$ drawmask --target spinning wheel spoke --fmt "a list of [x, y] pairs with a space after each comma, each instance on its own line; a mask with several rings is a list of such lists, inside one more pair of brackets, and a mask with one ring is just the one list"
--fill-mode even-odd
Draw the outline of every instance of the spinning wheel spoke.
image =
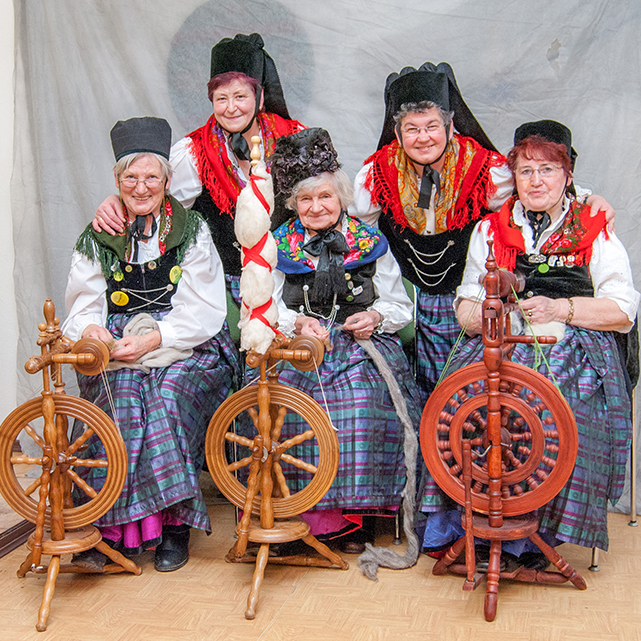
[[250, 439], [240, 435], [230, 432], [225, 433], [225, 440], [239, 444], [249, 448], [253, 447], [253, 441]]
[[[108, 468], [108, 461], [104, 459], [75, 459], [75, 461], [68, 463], [74, 467], [102, 468]], [[67, 471], [70, 472], [70, 470]]]
[[77, 487], [78, 487], [88, 496], [92, 498], [97, 498], [98, 494], [94, 488], [87, 483], [72, 470], [70, 468], [66, 473], [73, 481]]
[[227, 469], [231, 472], [233, 472], [250, 465], [252, 458], [253, 457], [249, 456], [241, 459], [235, 462], [228, 464]]
[[314, 474], [318, 471], [317, 467], [313, 465], [300, 460], [290, 455], [286, 454], [282, 454], [281, 459], [294, 466], [298, 468]]
[[10, 459], [11, 464], [16, 465], [16, 464], [31, 465], [35, 465], [42, 466], [43, 460], [45, 460], [41, 457], [35, 458], [21, 455], [16, 456], [12, 456]]
[[43, 450], [45, 446], [45, 442], [32, 426], [30, 424], [26, 424], [23, 428], [24, 430], [38, 446]]
[[282, 497], [289, 497], [291, 494], [285, 478], [283, 474], [281, 465], [278, 461], [274, 461], [273, 465], [273, 469], [274, 475], [277, 480], [277, 485], [280, 491]]
[[86, 443], [95, 433], [92, 428], [87, 426], [83, 433], [67, 448], [66, 453], [68, 457], [73, 455], [86, 444]]
[[33, 483], [23, 490], [24, 496], [29, 497], [41, 486], [42, 482], [42, 481], [40, 477], [33, 482]]

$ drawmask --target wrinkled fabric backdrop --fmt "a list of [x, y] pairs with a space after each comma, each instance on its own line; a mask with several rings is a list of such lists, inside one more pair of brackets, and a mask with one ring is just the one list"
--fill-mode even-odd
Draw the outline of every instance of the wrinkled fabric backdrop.
[[353, 177], [366, 157], [375, 150], [384, 116], [383, 89], [387, 75], [408, 65], [416, 67], [426, 61], [451, 63], [466, 102], [500, 151], [509, 151], [514, 129], [523, 122], [551, 117], [571, 127], [577, 152], [576, 182], [605, 196], [617, 209], [617, 230], [630, 254], [637, 284], [641, 288], [641, 258], [638, 215], [641, 198], [641, 65], [640, 58], [641, 4], [636, 0], [528, 0], [408, 0], [401, 2], [350, 0], [285, 0], [279, 1], [187, 0], [15, 0], [16, 33], [14, 170], [12, 180], [12, 207], [14, 228], [16, 305], [20, 329], [18, 360], [20, 403], [39, 392], [42, 377], [26, 375], [22, 365], [34, 351], [44, 298], [53, 298], [59, 317], [64, 318], [64, 292], [73, 244], [100, 202], [114, 190], [109, 132], [116, 120], [145, 115], [165, 117], [172, 125], [174, 141], [206, 122], [212, 111], [205, 87], [209, 78], [210, 49], [220, 38], [259, 31], [277, 65], [291, 116], [308, 125], [329, 129], [347, 173]]

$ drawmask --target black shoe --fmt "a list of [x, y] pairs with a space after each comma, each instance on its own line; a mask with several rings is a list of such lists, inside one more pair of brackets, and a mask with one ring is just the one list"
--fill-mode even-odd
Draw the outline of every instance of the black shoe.
[[190, 527], [184, 524], [179, 526], [164, 526], [162, 532], [162, 541], [156, 548], [154, 563], [155, 570], [161, 572], [169, 572], [174, 571], [184, 566], [187, 562], [189, 558], [189, 551]]
[[90, 548], [90, 549], [77, 553], [73, 554], [71, 564], [80, 567], [98, 572], [102, 572], [106, 563], [109, 561], [108, 557], [96, 548]]
[[519, 556], [518, 561], [519, 564], [528, 569], [532, 569], [538, 571], [543, 571], [547, 569], [551, 563], [544, 553], [540, 552], [525, 552]]

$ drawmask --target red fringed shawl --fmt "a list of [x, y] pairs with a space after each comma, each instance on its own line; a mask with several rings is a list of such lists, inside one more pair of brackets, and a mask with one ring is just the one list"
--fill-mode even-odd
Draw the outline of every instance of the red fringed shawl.
[[[447, 229], [463, 229], [469, 222], [479, 219], [487, 208], [487, 200], [495, 191], [490, 174], [490, 168], [505, 165], [506, 159], [498, 153], [486, 149], [473, 139], [455, 134], [460, 148], [454, 171], [454, 187], [453, 192], [456, 196], [455, 201], [447, 204]], [[394, 140], [368, 158], [365, 162], [373, 164], [366, 178], [365, 187], [372, 195], [372, 202], [378, 202], [383, 211], [390, 211], [395, 222], [403, 228], [407, 227], [409, 223], [403, 211], [398, 188], [398, 170], [396, 166], [396, 155], [403, 151], [398, 142]], [[464, 171], [466, 153], [473, 155], [468, 170]]]
[[[190, 133], [187, 137], [191, 138], [190, 146], [196, 160], [196, 165], [201, 182], [208, 190], [214, 203], [222, 213], [233, 215], [237, 198], [242, 188], [232, 164], [227, 156], [225, 146], [219, 137], [220, 128], [216, 129], [217, 123], [213, 114], [204, 126]], [[260, 112], [257, 117], [262, 134], [265, 148], [265, 157], [269, 156], [273, 151], [275, 142], [279, 137], [295, 133], [305, 128], [300, 122], [293, 120], [287, 120], [275, 114]]]
[[[541, 255], [566, 255], [575, 266], [588, 265], [591, 259], [593, 242], [601, 231], [607, 232], [607, 223], [604, 212], [600, 212], [594, 217], [590, 217], [590, 207], [573, 200], [562, 226], [553, 233], [540, 249]], [[503, 206], [499, 212], [494, 212], [489, 215], [490, 227], [494, 240], [494, 254], [499, 266], [511, 270], [515, 267], [517, 254], [525, 252], [523, 237], [520, 229], [515, 225], [512, 214], [514, 205], [518, 198], [514, 195]]]

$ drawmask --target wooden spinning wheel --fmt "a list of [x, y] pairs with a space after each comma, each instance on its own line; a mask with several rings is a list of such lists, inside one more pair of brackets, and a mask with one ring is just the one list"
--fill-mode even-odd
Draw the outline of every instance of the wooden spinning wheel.
[[[554, 498], [563, 487], [572, 473], [578, 450], [578, 435], [573, 413], [554, 385], [538, 372], [506, 359], [515, 343], [555, 343], [555, 338], [511, 335], [509, 320], [500, 297], [517, 285], [517, 278], [512, 274], [498, 270], [490, 241], [484, 283], [486, 294], [482, 313], [483, 361], [466, 366], [450, 375], [434, 390], [423, 411], [420, 436], [422, 452], [428, 469], [441, 489], [465, 508], [462, 523], [465, 533], [433, 567], [432, 574], [439, 575], [450, 571], [467, 576], [463, 590], [473, 590], [486, 579], [485, 618], [490, 622], [496, 617], [499, 577], [527, 582], [560, 583], [570, 580], [578, 589], [587, 589], [584, 580], [556, 551], [542, 540], [538, 533], [538, 521], [534, 511]], [[526, 538], [537, 545], [559, 572], [538, 571], [520, 566], [503, 572], [500, 565], [501, 541]], [[474, 537], [490, 539], [490, 558], [486, 575], [476, 572]], [[465, 550], [465, 566], [458, 565], [457, 558]], [[515, 303], [516, 297], [509, 295], [508, 303]]]
[[[558, 494], [571, 474], [578, 450], [578, 439], [571, 410], [550, 381], [538, 373], [517, 363], [502, 361], [500, 369], [500, 392], [501, 422], [502, 514], [507, 517], [528, 513], [544, 505]], [[474, 511], [488, 515], [490, 509], [488, 459], [490, 445], [487, 428], [487, 371], [484, 363], [475, 363], [455, 372], [436, 388], [424, 412], [421, 433], [421, 446], [429, 469], [441, 489], [459, 504], [465, 504], [462, 440], [471, 440], [472, 477], [471, 498]], [[557, 457], [560, 450], [564, 456]]]
[[[112, 561], [103, 571], [109, 573], [128, 571], [138, 575], [142, 572], [138, 566], [105, 544], [97, 528], [89, 525], [109, 510], [122, 491], [127, 474], [127, 452], [119, 430], [105, 413], [86, 400], [65, 395], [60, 366], [66, 362], [85, 375], [97, 375], [109, 360], [109, 350], [102, 342], [92, 339], [83, 339], [75, 343], [62, 336], [52, 301], [48, 299], [44, 306], [45, 323], [39, 325], [40, 334], [37, 342], [41, 349], [41, 355], [32, 357], [24, 366], [28, 373], [43, 372], [43, 397], [28, 401], [12, 412], [0, 426], [0, 491], [11, 508], [37, 526], [27, 543], [29, 553], [16, 574], [23, 579], [28, 571], [47, 574], [37, 625], [39, 632], [46, 629], [58, 572], [87, 572], [92, 570], [72, 565], [61, 567], [61, 556], [96, 548]], [[24, 490], [18, 481], [14, 468], [19, 465], [37, 466], [41, 468], [40, 476]], [[104, 484], [95, 489], [82, 479], [82, 468], [101, 468], [105, 470]], [[82, 457], [90, 439], [99, 439], [104, 444], [105, 458], [93, 459]], [[21, 444], [30, 441], [41, 452], [36, 456], [12, 453], [12, 447], [19, 436]], [[69, 440], [69, 418], [77, 419], [83, 426], [79, 433]], [[72, 491], [75, 486], [87, 499], [76, 507], [72, 500]], [[52, 556], [48, 567], [41, 564], [42, 555]], [[53, 380], [55, 392], [49, 389]]]
[[[278, 359], [288, 360], [300, 370], [309, 371], [322, 362], [324, 348], [318, 339], [302, 336], [291, 340], [277, 337], [265, 355], [249, 352], [247, 362], [250, 367], [260, 367], [260, 379], [257, 385], [245, 388], [227, 399], [218, 409], [211, 420], [206, 439], [206, 454], [209, 470], [216, 485], [229, 500], [244, 511], [236, 532], [239, 538], [226, 557], [227, 562], [256, 562], [256, 567], [244, 617], [250, 620], [254, 617], [266, 563], [348, 568], [347, 563], [309, 533], [309, 526], [297, 515], [310, 509], [321, 499], [330, 487], [338, 470], [339, 452], [338, 439], [329, 419], [318, 403], [298, 390], [278, 383], [276, 372], [266, 373]], [[298, 540], [302, 540], [321, 554], [323, 558], [308, 556], [269, 556], [269, 545]], [[298, 492], [290, 492], [282, 468], [288, 464], [311, 474], [310, 482]], [[306, 421], [308, 429], [294, 437], [281, 440], [280, 433], [288, 412], [296, 412]], [[230, 430], [235, 420], [246, 412], [254, 436], [236, 434]], [[316, 465], [303, 461], [296, 455], [296, 447], [318, 447], [318, 456]], [[228, 461], [229, 444], [245, 449], [238, 460]], [[259, 554], [255, 557], [245, 554], [248, 541], [260, 544]], [[234, 473], [248, 468], [247, 482], [241, 482]]]

